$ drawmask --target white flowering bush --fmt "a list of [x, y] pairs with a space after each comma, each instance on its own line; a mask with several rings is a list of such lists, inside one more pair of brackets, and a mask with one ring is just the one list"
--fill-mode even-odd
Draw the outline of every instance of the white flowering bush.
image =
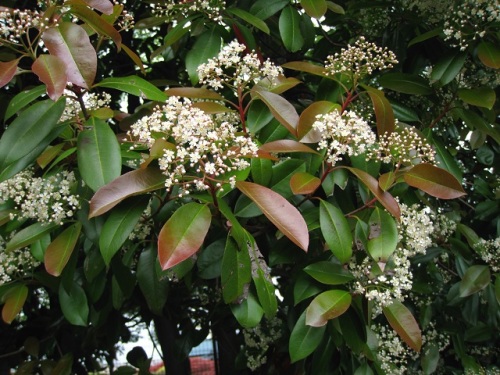
[[352, 0], [159, 1], [62, 0], [20, 4], [10, 0], [0, 7], [0, 285], [0, 372], [150, 373], [151, 354], [135, 347], [127, 356], [128, 365], [114, 368], [119, 343], [134, 341], [134, 326], [147, 325], [168, 371], [180, 375], [190, 373], [189, 351], [209, 336], [218, 342], [216, 359], [220, 374], [485, 374], [499, 372], [500, 237], [498, 94], [500, 59], [498, 26], [499, 2], [462, 0], [365, 2]]

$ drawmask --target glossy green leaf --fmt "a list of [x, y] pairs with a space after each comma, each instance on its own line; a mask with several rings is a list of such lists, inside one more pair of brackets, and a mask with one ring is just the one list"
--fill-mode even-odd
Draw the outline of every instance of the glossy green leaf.
[[290, 181], [290, 185], [291, 189], [294, 194], [310, 194], [314, 193], [321, 184], [321, 180], [317, 177], [310, 174], [306, 172], [297, 172], [291, 177]]
[[250, 292], [246, 299], [244, 299], [240, 304], [231, 304], [231, 310], [234, 316], [240, 325], [245, 328], [252, 328], [257, 326], [261, 320], [264, 313], [264, 311], [254, 296]]
[[290, 185], [291, 178], [297, 173], [304, 172], [306, 171], [306, 165], [304, 160], [298, 159], [288, 159], [273, 165], [273, 170], [271, 182], [271, 189], [275, 192], [279, 194], [286, 199], [291, 199], [293, 195]]
[[293, 62], [288, 62], [282, 65], [283, 68], [294, 70], [311, 74], [323, 77], [330, 78], [327, 74], [326, 70], [323, 66], [314, 64], [306, 61], [291, 61]]
[[[49, 100], [43, 101], [36, 103], [25, 110], [14, 120], [4, 132], [0, 140], [0, 181], [8, 179], [28, 165], [39, 156], [39, 155], [57, 135], [57, 124], [65, 108], [65, 101], [62, 99], [56, 102]], [[24, 163], [19, 164], [20, 160]]]
[[268, 159], [256, 158], [252, 158], [251, 163], [251, 168], [252, 178], [255, 183], [265, 186], [267, 186], [271, 180], [272, 176], [272, 161]]
[[252, 102], [247, 113], [247, 126], [250, 131], [254, 134], [256, 133], [269, 123], [273, 119], [273, 115], [266, 104], [263, 102], [258, 100]]
[[282, 9], [288, 4], [289, 4], [289, 0], [276, 0], [271, 2], [267, 0], [256, 0], [252, 5], [250, 9], [250, 13], [263, 20], [267, 19], [278, 12]]
[[182, 38], [184, 35], [188, 33], [190, 29], [189, 27], [194, 17], [190, 16], [178, 21], [176, 25], [170, 29], [164, 39], [164, 48], [168, 47], [172, 45]]
[[414, 95], [428, 95], [432, 93], [432, 90], [427, 80], [418, 75], [414, 74], [406, 73], [388, 73], [381, 76], [378, 80], [379, 84], [388, 89], [398, 92]]
[[91, 87], [95, 79], [97, 68], [97, 57], [96, 52], [85, 30], [80, 26], [71, 22], [61, 22], [58, 27], [52, 27], [46, 30], [42, 35], [43, 42], [49, 51], [51, 55], [56, 56], [62, 61], [66, 67], [66, 72], [68, 81], [76, 85], [87, 89]]
[[82, 224], [77, 222], [67, 228], [50, 243], [45, 252], [44, 259], [45, 268], [48, 273], [54, 276], [60, 276], [70, 257], [73, 252], [81, 232]]
[[217, 55], [221, 47], [221, 35], [216, 27], [213, 27], [199, 36], [191, 49], [187, 53], [185, 58], [186, 68], [187, 71], [192, 84], [195, 85], [199, 80], [197, 70], [198, 66], [209, 61], [207, 60]]
[[89, 308], [85, 292], [81, 286], [77, 282], [72, 282], [67, 291], [63, 283], [60, 284], [59, 289], [59, 303], [64, 316], [71, 324], [79, 326], [87, 326], [89, 312]]
[[321, 133], [313, 129], [313, 125], [317, 120], [317, 116], [321, 114], [326, 114], [335, 110], [340, 111], [341, 107], [337, 103], [333, 103], [328, 101], [316, 101], [309, 105], [300, 115], [297, 130], [297, 136], [302, 142], [309, 143], [318, 143], [321, 139]]
[[27, 298], [28, 292], [28, 288], [23, 284], [17, 284], [9, 289], [3, 297], [4, 303], [2, 310], [2, 319], [5, 323], [10, 324], [12, 322], [22, 309]]
[[253, 93], [266, 104], [273, 115], [282, 125], [286, 127], [291, 134], [295, 136], [297, 131], [298, 121], [299, 123], [299, 117], [293, 105], [284, 98], [277, 94], [270, 92], [264, 90], [256, 86], [253, 90]]
[[90, 202], [89, 218], [101, 215], [109, 210], [128, 197], [153, 191], [164, 187], [165, 177], [158, 168], [146, 168], [132, 171], [124, 174], [114, 180], [110, 183], [102, 187], [95, 193]]
[[155, 315], [162, 315], [162, 310], [167, 300], [169, 287], [169, 283], [168, 278], [160, 276], [156, 271], [159, 265], [157, 258], [157, 254], [156, 250], [153, 246], [149, 246], [141, 252], [137, 266], [137, 279], [139, 287], [144, 297], [149, 308]]
[[301, 314], [294, 327], [290, 336], [289, 347], [289, 351], [292, 363], [293, 363], [305, 358], [315, 351], [321, 342], [323, 338], [327, 326], [315, 327], [306, 324], [306, 310]]
[[335, 13], [343, 15], [345, 12], [344, 8], [340, 5], [331, 1], [326, 1], [327, 7], [329, 10]]
[[384, 192], [390, 189], [390, 187], [394, 184], [395, 178], [395, 173], [391, 171], [390, 171], [383, 174], [379, 177], [379, 186]]
[[320, 327], [326, 325], [327, 321], [342, 315], [349, 307], [352, 300], [351, 294], [349, 292], [341, 290], [330, 290], [322, 293], [313, 299], [313, 300], [306, 309], [306, 325], [314, 327]]
[[390, 306], [383, 307], [383, 312], [388, 321], [391, 326], [403, 340], [407, 344], [414, 350], [419, 353], [422, 345], [422, 340], [421, 331], [416, 320], [408, 308], [395, 299]]
[[283, 9], [279, 18], [279, 29], [281, 38], [285, 47], [288, 51], [295, 52], [299, 51], [303, 47], [304, 43], [304, 38], [301, 33], [300, 24], [301, 17], [299, 13], [293, 6], [288, 6]]
[[320, 283], [328, 285], [340, 285], [348, 283], [354, 279], [353, 275], [340, 264], [335, 263], [327, 261], [322, 261], [311, 264], [304, 268], [305, 272]]
[[317, 151], [304, 144], [300, 142], [288, 139], [281, 139], [283, 140], [278, 140], [266, 143], [260, 146], [259, 150], [267, 152], [278, 153], [293, 153], [297, 152], [318, 154]]
[[167, 222], [163, 226], [158, 237], [158, 251], [160, 264], [163, 270], [170, 268], [190, 257], [199, 250], [202, 245], [211, 223], [211, 213], [208, 206], [192, 202], [178, 208]]
[[420, 189], [432, 196], [443, 199], [454, 199], [466, 195], [458, 180], [451, 174], [445, 170], [429, 164], [418, 164], [404, 174], [404, 180], [409, 185]]
[[327, 4], [325, 0], [300, 0], [300, 3], [304, 10], [310, 17], [314, 18], [319, 19], [324, 16], [327, 10]]
[[92, 118], [87, 121], [86, 125], [91, 127], [91, 129], [85, 130], [78, 135], [77, 150], [78, 165], [83, 179], [90, 188], [95, 191], [119, 177], [121, 173], [121, 155], [120, 146], [114, 132], [107, 123], [102, 120]]
[[415, 37], [408, 43], [408, 47], [409, 47], [415, 44], [420, 43], [427, 40], [435, 37], [441, 34], [442, 34], [443, 31], [441, 27], [428, 31]]
[[353, 237], [347, 220], [341, 210], [327, 201], [321, 200], [320, 203], [320, 221], [321, 231], [326, 242], [331, 251], [341, 263], [345, 263], [349, 261], [352, 255]]
[[466, 297], [478, 292], [483, 289], [490, 284], [491, 277], [489, 267], [485, 265], [474, 265], [469, 267], [463, 276], [459, 287], [460, 297]]
[[496, 69], [500, 69], [500, 47], [494, 43], [486, 41], [482, 41], [479, 45], [477, 49], [477, 53], [480, 60], [484, 65], [490, 68]]
[[250, 256], [246, 248], [239, 249], [235, 240], [230, 236], [228, 236], [222, 261], [221, 283], [223, 299], [225, 303], [230, 303], [245, 299], [244, 290], [251, 280], [251, 265]]
[[200, 278], [205, 279], [214, 279], [221, 276], [222, 264], [222, 258], [224, 253], [225, 245], [225, 239], [220, 239], [214, 242], [213, 242], [201, 251], [198, 256], [197, 261], [198, 274]]
[[218, 93], [214, 91], [205, 88], [185, 87], [176, 87], [167, 89], [164, 93], [168, 96], [177, 96], [189, 98], [199, 99], [222, 100], [224, 98]]
[[394, 116], [399, 120], [403, 122], [420, 122], [420, 118], [418, 114], [412, 109], [406, 106], [404, 106], [398, 103], [392, 102], [391, 101], [391, 105], [392, 107], [394, 112]]
[[287, 237], [300, 248], [307, 252], [309, 242], [309, 234], [306, 223], [298, 210], [279, 194], [273, 191], [268, 188], [254, 183], [242, 181], [238, 181], [235, 186], [252, 200], [261, 210], [268, 219]]
[[230, 13], [240, 18], [244, 21], [267, 34], [271, 34], [269, 28], [265, 22], [261, 19], [250, 13], [240, 8], [232, 7], [228, 8], [225, 8], [226, 12]]
[[263, 87], [276, 94], [281, 94], [302, 83], [301, 81], [296, 78], [292, 77], [286, 77], [280, 74], [279, 76], [271, 79], [267, 78], [262, 79], [258, 84]]
[[441, 86], [443, 86], [451, 82], [459, 73], [462, 68], [465, 61], [467, 55], [464, 53], [457, 53], [453, 54], [450, 54], [443, 57], [439, 60], [433, 68], [431, 75], [431, 82], [439, 82]]
[[4, 62], [0, 61], [0, 88], [8, 84], [12, 79], [17, 71], [18, 65], [20, 59]]
[[149, 196], [143, 196], [131, 200], [113, 210], [107, 219], [102, 228], [99, 239], [99, 248], [106, 265], [109, 266], [112, 258], [125, 242], [135, 227], [145, 210], [149, 201]]
[[68, 79], [66, 72], [66, 66], [65, 62], [56, 56], [44, 54], [39, 56], [32, 65], [32, 70], [38, 77], [47, 87], [47, 93], [50, 98], [55, 101], [59, 99], [67, 85]]
[[436, 152], [435, 156], [437, 163], [436, 165], [441, 168], [443, 168], [449, 172], [459, 181], [461, 181], [463, 175], [462, 170], [453, 156], [449, 152], [445, 145], [441, 140], [437, 139], [432, 139], [432, 143]]
[[266, 318], [270, 319], [275, 316], [278, 308], [277, 300], [275, 291], [275, 287], [272, 281], [269, 267], [264, 259], [253, 238], [247, 246], [250, 255], [252, 266], [252, 277], [260, 304], [265, 314]]
[[367, 247], [367, 251], [374, 260], [378, 262], [387, 262], [388, 259], [396, 249], [398, 241], [398, 232], [396, 223], [392, 217], [385, 211], [377, 207], [376, 206], [369, 219], [369, 231]]
[[304, 300], [309, 298], [321, 292], [322, 290], [317, 284], [312, 282], [310, 278], [301, 273], [295, 282], [293, 291], [294, 299], [294, 304], [295, 306]]
[[437, 368], [439, 361], [440, 356], [439, 355], [439, 347], [434, 343], [430, 343], [425, 346], [423, 351], [423, 355], [421, 359], [421, 363], [424, 374], [431, 374], [435, 372]]
[[456, 112], [469, 128], [479, 130], [491, 137], [498, 143], [500, 144], [500, 131], [497, 126], [493, 126], [490, 121], [479, 115], [475, 112], [471, 110], [464, 109], [460, 109], [456, 111]]
[[36, 160], [37, 164], [43, 169], [48, 165], [57, 157], [64, 147], [66, 145], [63, 143], [62, 143], [52, 146], [48, 146], [45, 150]]
[[137, 96], [146, 98], [150, 100], [165, 102], [167, 98], [166, 94], [151, 83], [140, 77], [133, 75], [132, 76], [122, 77], [111, 77], [103, 79], [102, 81], [94, 85], [94, 87], [102, 87], [116, 89]]
[[35, 87], [31, 89], [22, 91], [13, 98], [9, 103], [6, 110], [5, 114], [4, 119], [7, 120], [31, 103], [46, 92], [46, 88], [45, 85], [41, 85]]
[[367, 92], [371, 100], [374, 107], [375, 114], [377, 127], [377, 134], [380, 136], [386, 133], [390, 133], [394, 131], [395, 127], [395, 119], [393, 110], [391, 105], [387, 99], [382, 91], [368, 87]]
[[13, 251], [27, 246], [33, 243], [45, 235], [55, 229], [58, 225], [54, 223], [45, 224], [37, 222], [26, 227], [15, 233], [15, 234], [10, 240], [7, 244], [5, 250], [7, 252]]
[[487, 108], [491, 110], [496, 102], [496, 95], [494, 90], [488, 87], [481, 87], [479, 88], [468, 89], [466, 88], [462, 88], [457, 91], [457, 93], [460, 99], [467, 103], [475, 106]]

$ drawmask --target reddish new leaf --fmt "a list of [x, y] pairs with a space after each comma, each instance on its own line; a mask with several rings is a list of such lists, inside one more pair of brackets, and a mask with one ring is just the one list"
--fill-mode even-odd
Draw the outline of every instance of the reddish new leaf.
[[328, 321], [341, 315], [349, 308], [352, 298], [349, 292], [341, 290], [331, 290], [322, 293], [315, 297], [306, 310], [306, 325], [316, 327], [324, 326]]
[[367, 87], [367, 92], [371, 99], [374, 107], [376, 119], [377, 129], [377, 133], [379, 136], [385, 133], [390, 133], [394, 131], [395, 125], [395, 119], [393, 110], [390, 103], [385, 97], [384, 93], [379, 90]]
[[479, 45], [477, 49], [477, 53], [480, 60], [485, 66], [495, 69], [500, 69], [500, 47], [491, 42], [483, 41]]
[[164, 186], [165, 177], [159, 169], [151, 168], [145, 168], [129, 172], [117, 178], [108, 184], [97, 190], [90, 202], [89, 218], [95, 217], [101, 215], [109, 210], [125, 199], [131, 196], [159, 189]]
[[294, 194], [310, 194], [314, 192], [321, 184], [321, 180], [317, 177], [310, 174], [306, 172], [297, 172], [291, 177], [290, 181], [290, 185], [291, 189]]
[[38, 57], [32, 65], [32, 70], [47, 87], [47, 93], [50, 98], [55, 101], [62, 95], [66, 86], [68, 79], [66, 72], [66, 64], [59, 57], [52, 55], [47, 55], [45, 54]]
[[309, 62], [301, 61], [292, 61], [282, 65], [283, 68], [299, 71], [328, 78], [332, 78], [327, 73], [325, 68], [320, 65], [316, 65]]
[[108, 15], [112, 14], [114, 9], [113, 4], [111, 1], [107, 0], [83, 0], [87, 5], [103, 13]]
[[301, 152], [318, 154], [318, 152], [312, 149], [304, 144], [300, 142], [288, 139], [281, 139], [283, 140], [278, 140], [267, 143], [262, 145], [259, 149], [260, 151], [278, 153]]
[[170, 218], [165, 224], [161, 230], [158, 239], [158, 252], [160, 264], [163, 270], [168, 269], [187, 259], [199, 250], [209, 229], [211, 221], [211, 214], [210, 210], [207, 206], [192, 202], [180, 207]]
[[261, 210], [268, 219], [286, 236], [299, 247], [305, 251], [307, 251], [309, 243], [309, 234], [307, 226], [304, 219], [298, 210], [279, 194], [266, 187], [254, 183], [242, 181], [236, 181], [236, 187], [251, 199]]
[[20, 59], [10, 61], [6, 62], [0, 62], [0, 88], [4, 86], [10, 82], [14, 76], [17, 70], [17, 67]]
[[301, 114], [299, 120], [298, 129], [297, 127], [298, 138], [301, 142], [310, 143], [318, 143], [321, 139], [321, 135], [319, 131], [314, 130], [312, 126], [317, 120], [317, 116], [321, 114], [326, 114], [336, 109], [340, 111], [341, 107], [338, 104], [327, 101], [317, 101], [308, 106]]
[[223, 97], [218, 93], [214, 91], [205, 88], [183, 87], [174, 87], [167, 90], [164, 92], [169, 96], [177, 96], [189, 98], [200, 99], [204, 99], [223, 100]]
[[90, 41], [86, 31], [79, 25], [69, 22], [63, 22], [56, 28], [50, 28], [43, 33], [42, 38], [51, 55], [59, 57], [65, 65], [68, 81], [75, 85], [88, 89], [92, 84], [96, 75], [97, 65], [97, 57], [96, 52]]
[[421, 331], [416, 320], [410, 311], [401, 302], [394, 300], [391, 305], [384, 307], [383, 312], [391, 326], [403, 340], [405, 342], [414, 350], [419, 353], [422, 345], [422, 340]]
[[55, 239], [50, 243], [45, 252], [44, 259], [45, 268], [48, 273], [54, 276], [59, 276], [66, 265], [74, 249], [80, 234], [82, 225], [79, 221], [66, 229]]
[[5, 299], [5, 303], [2, 310], [2, 318], [5, 323], [10, 324], [15, 318], [21, 310], [26, 300], [28, 292], [28, 288], [24, 284], [20, 284], [13, 287], [6, 293]]
[[465, 192], [457, 179], [451, 174], [445, 170], [430, 164], [418, 164], [404, 174], [404, 181], [411, 186], [418, 188], [432, 196], [443, 199], [454, 199], [465, 195]]

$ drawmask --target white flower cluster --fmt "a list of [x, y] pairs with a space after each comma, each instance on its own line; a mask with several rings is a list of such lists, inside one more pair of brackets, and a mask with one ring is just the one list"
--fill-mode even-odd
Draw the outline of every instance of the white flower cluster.
[[78, 195], [73, 195], [72, 188], [76, 182], [74, 172], [64, 171], [48, 177], [35, 177], [32, 170], [26, 170], [19, 173], [7, 181], [0, 183], [0, 204], [11, 202], [16, 212], [12, 214], [12, 218], [17, 218], [32, 219], [42, 223], [52, 223], [63, 224], [64, 220], [73, 216], [75, 212], [80, 206]]
[[253, 328], [245, 328], [243, 331], [245, 346], [244, 348], [247, 361], [247, 367], [252, 371], [256, 370], [267, 362], [267, 353], [271, 345], [281, 338], [282, 334], [282, 321], [275, 317], [269, 320], [263, 320], [260, 324]]
[[0, 46], [4, 44], [17, 45], [22, 43], [22, 37], [32, 28], [38, 28], [42, 32], [50, 26], [49, 23], [51, 22], [49, 18], [43, 18], [41, 13], [36, 10], [23, 10], [6, 8], [0, 6]]
[[367, 122], [361, 118], [353, 111], [347, 111], [341, 114], [337, 110], [326, 114], [318, 115], [312, 127], [321, 134], [321, 140], [318, 144], [318, 150], [326, 149], [328, 154], [326, 160], [333, 166], [342, 159], [342, 155], [346, 155], [353, 156], [362, 154], [369, 150], [374, 144], [376, 140], [375, 134], [371, 129]]
[[159, 16], [166, 17], [169, 21], [176, 20], [180, 20], [189, 16], [195, 13], [203, 13], [210, 19], [214, 21], [222, 21], [222, 12], [226, 6], [226, 2], [223, 0], [201, 0], [179, 1], [174, 1], [168, 0], [162, 3], [152, 4], [153, 13]]
[[0, 285], [8, 283], [12, 281], [16, 278], [24, 276], [28, 270], [36, 268], [40, 263], [32, 255], [29, 248], [23, 248], [8, 252], [5, 251], [5, 247], [6, 243], [1, 235], [0, 238]]
[[463, 0], [452, 12], [448, 12], [444, 25], [445, 40], [453, 40], [457, 42], [451, 45], [459, 48], [463, 51], [468, 47], [469, 43], [485, 36], [487, 31], [491, 24], [500, 22], [500, 4], [499, 0]]
[[140, 242], [145, 240], [150, 234], [153, 224], [151, 217], [151, 205], [148, 206], [143, 213], [141, 217], [131, 233], [129, 235], [128, 240]]
[[401, 0], [401, 3], [404, 9], [416, 12], [421, 19], [428, 23], [433, 25], [433, 24], [441, 22], [450, 11], [454, 5], [454, 0], [443, 0], [439, 1], [431, 0]]
[[354, 44], [342, 49], [340, 53], [336, 53], [327, 57], [327, 62], [325, 66], [328, 74], [332, 75], [339, 73], [352, 74], [355, 80], [371, 74], [376, 70], [391, 69], [393, 65], [398, 63], [396, 55], [385, 47], [385, 48], [380, 47], [373, 43], [366, 41], [365, 37], [361, 36]]
[[377, 151], [378, 155], [372, 155], [385, 163], [409, 165], [414, 165], [422, 163], [435, 163], [435, 152], [431, 145], [412, 127], [406, 127], [402, 128], [398, 128], [394, 131], [390, 133], [385, 133], [379, 138]]
[[482, 260], [490, 266], [493, 272], [500, 272], [500, 236], [495, 239], [489, 240], [481, 239], [475, 244], [474, 249], [480, 256]]
[[428, 208], [421, 209], [417, 203], [409, 207], [403, 203], [399, 204], [401, 212], [400, 222], [398, 226], [399, 240], [407, 249], [407, 256], [412, 257], [418, 254], [425, 254], [426, 250], [433, 245], [432, 239], [435, 232], [435, 228], [434, 224], [435, 216]]
[[192, 183], [197, 190], [207, 190], [213, 182], [216, 188], [221, 188], [222, 184], [229, 182], [234, 186], [235, 180], [233, 175], [226, 180], [221, 180], [223, 174], [230, 172], [247, 168], [250, 164], [247, 158], [257, 156], [258, 146], [248, 137], [238, 132], [238, 117], [232, 113], [227, 113], [211, 115], [194, 106], [190, 100], [177, 97], [170, 97], [164, 106], [156, 108], [153, 114], [142, 118], [132, 126], [129, 134], [151, 148], [157, 139], [163, 139], [169, 143], [158, 160], [160, 168], [167, 177], [165, 185], [169, 190], [173, 185], [181, 185], [181, 194], [188, 193]]
[[[61, 117], [61, 121], [75, 120], [75, 118], [77, 122], [80, 119], [82, 110], [81, 105], [78, 100], [74, 93], [67, 89], [64, 91], [64, 95], [71, 100], [67, 100], [65, 109]], [[83, 104], [88, 112], [89, 111], [109, 106], [111, 102], [111, 95], [108, 93], [95, 93], [85, 92], [82, 97]]]
[[263, 62], [259, 59], [258, 55], [254, 52], [243, 54], [247, 47], [234, 40], [222, 48], [217, 57], [208, 60], [206, 64], [201, 64], [197, 69], [200, 82], [216, 90], [223, 88], [225, 85], [242, 90], [246, 88], [251, 84], [255, 84], [267, 77], [272, 83], [274, 79], [283, 74], [282, 68], [275, 65], [269, 60]]

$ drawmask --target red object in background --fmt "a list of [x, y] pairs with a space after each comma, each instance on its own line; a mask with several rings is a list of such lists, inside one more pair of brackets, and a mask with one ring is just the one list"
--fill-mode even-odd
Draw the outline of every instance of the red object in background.
[[[213, 359], [208, 359], [203, 357], [197, 356], [193, 356], [195, 357], [190, 357], [190, 363], [191, 371], [192, 375], [215, 375], [215, 364]], [[150, 365], [150, 372], [154, 373], [162, 369], [165, 365], [161, 362]]]

